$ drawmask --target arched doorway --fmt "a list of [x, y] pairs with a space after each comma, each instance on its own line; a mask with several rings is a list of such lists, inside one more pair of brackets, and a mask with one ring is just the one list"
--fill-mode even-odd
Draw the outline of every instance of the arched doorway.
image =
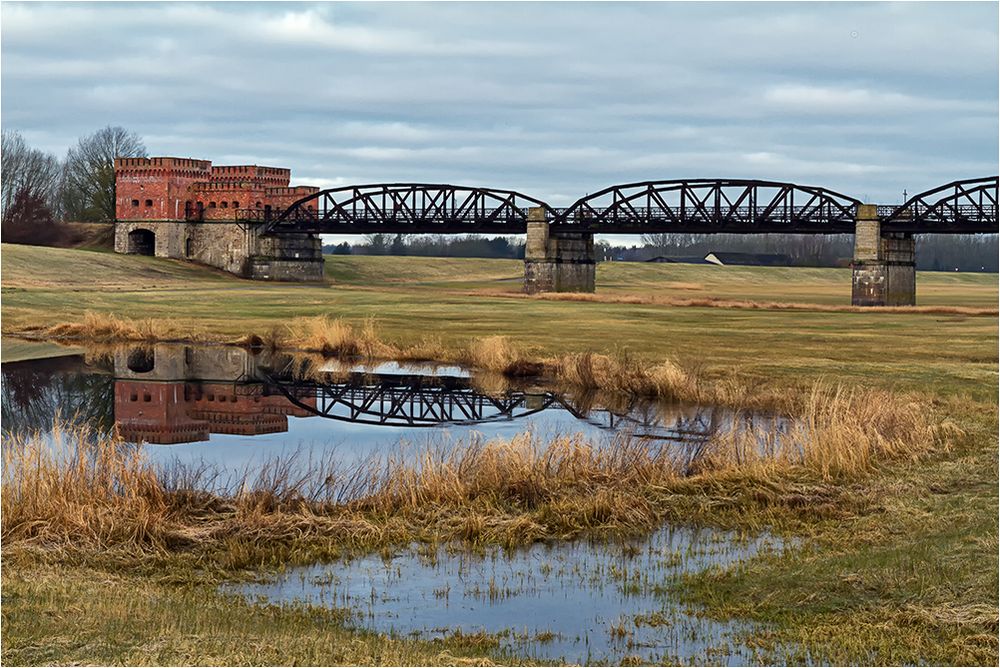
[[129, 370], [138, 373], [147, 373], [153, 370], [155, 366], [155, 354], [152, 349], [144, 348], [134, 348], [129, 353], [127, 360], [127, 366]]
[[128, 233], [128, 247], [127, 252], [131, 254], [136, 254], [152, 256], [155, 252], [155, 233], [146, 229], [137, 229]]

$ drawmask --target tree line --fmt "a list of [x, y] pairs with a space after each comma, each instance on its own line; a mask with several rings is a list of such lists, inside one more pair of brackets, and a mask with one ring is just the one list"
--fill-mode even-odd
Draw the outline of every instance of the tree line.
[[140, 136], [121, 127], [108, 126], [78, 140], [62, 159], [55, 155], [30, 146], [21, 133], [3, 129], [0, 150], [0, 190], [0, 237], [4, 242], [48, 245], [62, 242], [68, 234], [64, 222], [82, 222], [107, 223], [115, 220], [115, 189], [114, 158], [119, 157], [147, 157], [146, 148]]
[[495, 258], [524, 259], [524, 241], [515, 237], [500, 236], [489, 238], [474, 234], [462, 235], [403, 235], [371, 234], [365, 236], [362, 242], [354, 245], [347, 242], [335, 245], [324, 246], [324, 253], [335, 254], [418, 256]]
[[[760, 254], [780, 254], [788, 256], [793, 266], [842, 267], [850, 265], [853, 257], [854, 236], [849, 234], [838, 235], [778, 234], [747, 235], [731, 234], [702, 235], [688, 234], [652, 234], [642, 236], [643, 247], [629, 247], [598, 244], [598, 255], [607, 260], [644, 261], [658, 256], [673, 257], [702, 257], [713, 252], [736, 252]], [[920, 270], [947, 271], [975, 271], [998, 272], [998, 255], [998, 235], [971, 235], [927, 234], [915, 236], [916, 267]]]

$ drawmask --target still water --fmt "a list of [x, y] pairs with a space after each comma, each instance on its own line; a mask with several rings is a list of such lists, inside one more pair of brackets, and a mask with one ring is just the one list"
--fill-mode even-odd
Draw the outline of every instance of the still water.
[[390, 555], [374, 555], [340, 562], [290, 569], [271, 582], [228, 587], [229, 592], [245, 595], [249, 600], [273, 603], [301, 602], [351, 610], [354, 625], [394, 635], [431, 639], [460, 632], [464, 634], [483, 632], [499, 636], [500, 647], [518, 656], [580, 664], [688, 664], [738, 665], [750, 663], [752, 655], [740, 638], [756, 629], [743, 623], [713, 621], [678, 603], [667, 587], [684, 573], [728, 566], [766, 550], [783, 549], [777, 539], [765, 535], [749, 539], [725, 532], [667, 527], [644, 539], [607, 543], [581, 541], [538, 544], [522, 550], [473, 553], [459, 549], [402, 550]]
[[384, 454], [426, 447], [458, 447], [475, 439], [510, 438], [528, 431], [540, 439], [576, 435], [598, 444], [620, 432], [677, 449], [681, 456], [694, 453], [713, 433], [738, 421], [784, 429], [778, 417], [735, 415], [726, 409], [666, 403], [592, 393], [569, 393], [534, 382], [517, 383], [453, 366], [390, 363], [362, 366], [228, 347], [222, 346], [159, 345], [2, 364], [2, 429], [8, 434], [50, 430], [57, 415], [82, 421], [102, 432], [116, 430], [127, 442], [144, 443], [146, 456], [157, 463], [207, 467], [237, 475], [284, 456], [304, 462], [332, 459], [347, 465]]

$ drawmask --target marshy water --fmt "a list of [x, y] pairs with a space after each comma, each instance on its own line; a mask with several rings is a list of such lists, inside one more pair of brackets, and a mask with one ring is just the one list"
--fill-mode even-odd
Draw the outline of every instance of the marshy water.
[[[740, 428], [779, 436], [790, 427], [784, 418], [590, 392], [569, 392], [534, 379], [515, 382], [453, 366], [388, 362], [365, 366], [226, 346], [158, 345], [119, 348], [2, 364], [2, 428], [5, 436], [38, 433], [59, 442], [52, 424], [65, 418], [88, 425], [94, 434], [117, 432], [127, 443], [141, 444], [146, 456], [165, 470], [212, 471], [211, 475], [189, 478], [223, 490], [279, 459], [302, 471], [336, 462], [347, 466], [434, 449], [440, 451], [530, 432], [539, 440], [576, 435], [598, 447], [622, 436], [668, 450], [674, 463], [693, 463], [717, 433]], [[267, 582], [227, 587], [227, 591], [265, 602], [303, 602], [349, 609], [354, 625], [381, 632], [429, 638], [461, 632], [496, 634], [501, 647], [519, 656], [576, 663], [747, 663], [751, 658], [737, 636], [752, 629], [740, 623], [712, 621], [678, 603], [669, 586], [685, 574], [728, 565], [782, 545], [771, 537], [672, 527], [642, 538], [602, 542], [576, 541], [534, 545], [524, 549], [470, 552], [460, 546], [410, 548], [290, 569]]]
[[667, 527], [644, 539], [609, 542], [576, 541], [534, 545], [525, 549], [469, 552], [459, 546], [405, 550], [288, 570], [270, 582], [227, 587], [227, 591], [272, 604], [297, 602], [349, 609], [355, 626], [395, 635], [431, 639], [457, 633], [496, 635], [501, 648], [518, 656], [577, 664], [749, 664], [753, 654], [739, 638], [754, 628], [741, 622], [711, 620], [678, 603], [668, 587], [684, 574], [711, 568], [723, 568], [765, 550], [782, 550], [781, 542], [767, 535], [750, 538], [719, 531]]

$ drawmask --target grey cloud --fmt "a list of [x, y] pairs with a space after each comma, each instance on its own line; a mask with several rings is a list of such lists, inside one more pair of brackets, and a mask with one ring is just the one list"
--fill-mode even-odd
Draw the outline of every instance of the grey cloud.
[[142, 133], [151, 153], [289, 166], [297, 180], [324, 186], [396, 180], [452, 182], [516, 188], [559, 204], [612, 183], [662, 178], [728, 176], [786, 179], [894, 202], [905, 187], [912, 192], [956, 178], [997, 172], [997, 5], [986, 3], [593, 3], [127, 4], [2, 4], [2, 125], [21, 130], [36, 146], [62, 154], [80, 135], [112, 122]]

